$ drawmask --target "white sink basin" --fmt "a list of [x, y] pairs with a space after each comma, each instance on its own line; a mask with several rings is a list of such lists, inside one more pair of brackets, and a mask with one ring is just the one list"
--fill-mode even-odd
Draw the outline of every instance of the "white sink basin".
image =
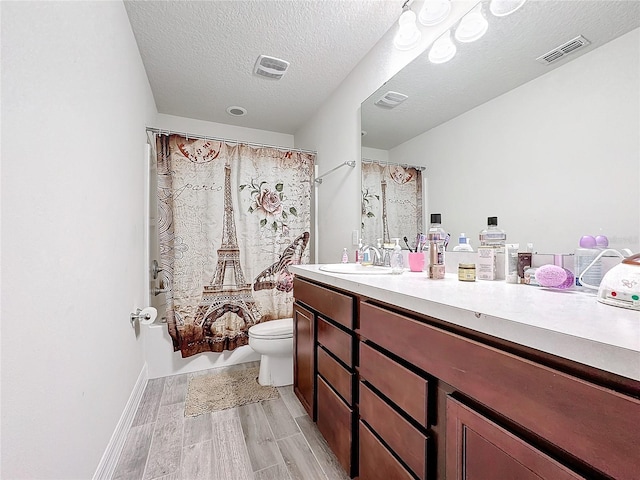
[[327, 264], [319, 266], [319, 270], [332, 273], [351, 274], [391, 274], [391, 268], [387, 267], [377, 266], [369, 265], [371, 266], [364, 266], [354, 263], [340, 263], [336, 264]]

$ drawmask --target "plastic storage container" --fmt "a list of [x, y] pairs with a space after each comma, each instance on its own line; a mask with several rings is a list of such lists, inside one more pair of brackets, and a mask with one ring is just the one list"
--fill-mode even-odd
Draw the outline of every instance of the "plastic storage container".
[[[583, 271], [590, 265], [600, 252], [597, 246], [596, 238], [590, 235], [586, 235], [581, 238], [579, 243], [580, 247], [576, 249], [574, 260], [575, 278], [576, 286], [584, 288], [580, 282], [579, 278]], [[602, 279], [602, 263], [600, 258], [588, 271], [583, 278], [586, 283], [595, 286], [599, 286]]]

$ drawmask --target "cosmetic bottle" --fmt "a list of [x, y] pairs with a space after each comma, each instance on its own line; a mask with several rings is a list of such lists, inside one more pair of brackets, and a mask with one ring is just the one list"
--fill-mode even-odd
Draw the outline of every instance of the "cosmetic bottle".
[[362, 239], [359, 239], [358, 248], [355, 253], [355, 262], [359, 264], [361, 264], [362, 263], [363, 249]]
[[443, 279], [445, 275], [444, 242], [445, 244], [446, 233], [441, 224], [441, 214], [431, 214], [430, 218], [431, 222], [430, 227], [427, 233], [427, 239], [429, 246], [429, 278], [436, 279]]
[[505, 279], [506, 283], [517, 284], [519, 280], [518, 273], [518, 252], [519, 244], [505, 244]]
[[394, 238], [395, 244], [390, 260], [391, 270], [391, 274], [402, 274], [404, 270], [404, 263], [403, 258], [402, 249], [399, 243], [400, 238]]
[[488, 217], [487, 222], [487, 228], [482, 230], [479, 235], [480, 245], [500, 248], [504, 248], [506, 241], [506, 233], [502, 230], [498, 228], [498, 217]]
[[348, 263], [349, 261], [347, 248], [344, 248], [343, 250], [341, 262], [344, 263]]
[[455, 252], [462, 251], [473, 252], [473, 249], [469, 243], [469, 239], [465, 236], [465, 233], [461, 233], [458, 240], [458, 245], [453, 248], [454, 253]]

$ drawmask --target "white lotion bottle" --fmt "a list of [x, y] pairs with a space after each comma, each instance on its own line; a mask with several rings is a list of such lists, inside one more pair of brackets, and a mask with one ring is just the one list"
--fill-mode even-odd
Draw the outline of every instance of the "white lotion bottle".
[[453, 249], [454, 252], [464, 251], [469, 252], [473, 252], [473, 248], [471, 246], [469, 242], [469, 240], [465, 235], [465, 233], [461, 233], [458, 240], [458, 245], [456, 245]]

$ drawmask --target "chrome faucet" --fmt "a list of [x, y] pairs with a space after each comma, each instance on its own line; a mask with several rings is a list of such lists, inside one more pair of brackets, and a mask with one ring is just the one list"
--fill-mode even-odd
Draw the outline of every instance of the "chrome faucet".
[[363, 253], [367, 251], [369, 251], [369, 255], [371, 256], [371, 252], [373, 252], [372, 264], [378, 266], [384, 265], [383, 264], [383, 258], [381, 252], [375, 247], [371, 245], [366, 245], [362, 247], [362, 251]]

